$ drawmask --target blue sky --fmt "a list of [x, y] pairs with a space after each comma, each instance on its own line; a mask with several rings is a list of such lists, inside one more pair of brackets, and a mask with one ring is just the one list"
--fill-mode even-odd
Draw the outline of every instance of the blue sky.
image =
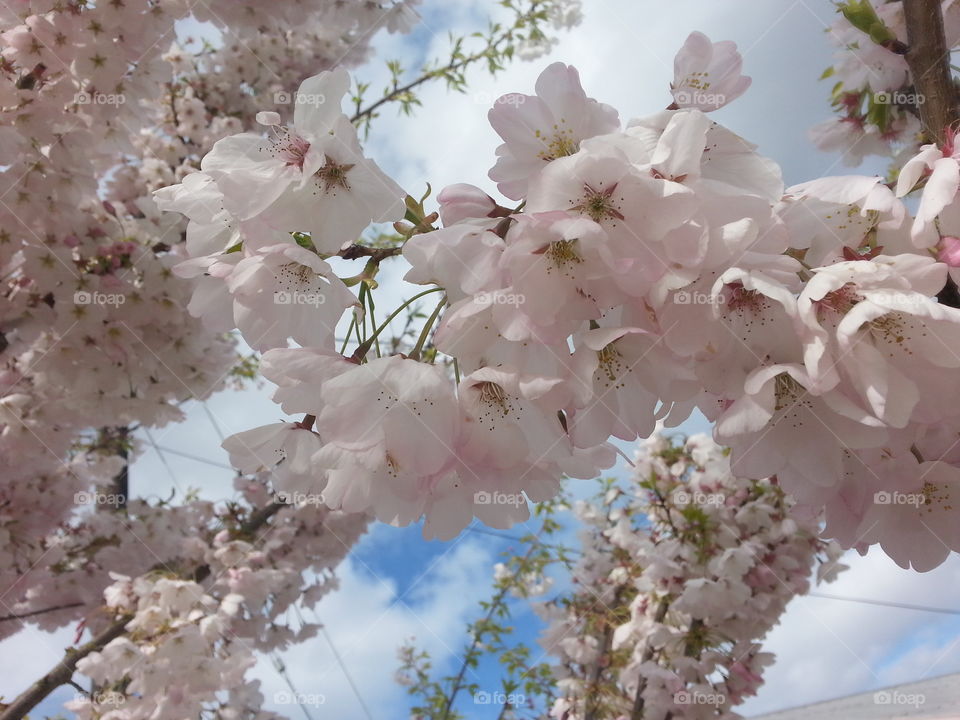
[[[818, 152], [807, 140], [807, 128], [828, 116], [828, 85], [817, 80], [831, 60], [825, 29], [835, 13], [830, 1], [682, 0], [584, 0], [585, 23], [563, 37], [552, 55], [532, 63], [516, 63], [495, 80], [481, 71], [470, 74], [470, 92], [452, 96], [441, 86], [427, 86], [421, 96], [423, 105], [414, 118], [396, 117], [389, 108], [375, 125], [367, 151], [412, 194], [419, 195], [428, 180], [437, 189], [454, 182], [470, 182], [495, 191], [486, 176], [498, 140], [484, 119], [490, 99], [508, 91], [531, 92], [539, 70], [558, 59], [579, 67], [587, 93], [618, 108], [624, 119], [654, 112], [668, 105], [673, 55], [691, 30], [738, 42], [754, 84], [744, 97], [715, 114], [715, 119], [760, 146], [760, 151], [781, 163], [788, 185], [823, 175], [848, 173], [835, 156]], [[317, 611], [375, 720], [404, 719], [405, 692], [392, 682], [397, 644], [411, 636], [430, 651], [444, 675], [457, 667], [466, 621], [479, 615], [478, 601], [489, 596], [493, 563], [516, 542], [470, 531], [451, 543], [423, 542], [418, 529], [374, 526], [340, 569], [342, 588], [323, 600]], [[954, 644], [960, 630], [960, 618], [810, 597], [795, 600], [768, 644], [780, 656], [759, 696], [743, 709], [748, 715], [959, 670], [960, 658]], [[165, 450], [158, 454], [148, 437], [130, 475], [132, 492], [166, 497], [173, 486], [201, 488], [208, 497], [230, 496], [232, 475], [218, 437], [282, 418], [267, 386], [220, 393], [204, 406], [191, 405], [186, 422], [153, 431], [152, 440]], [[922, 576], [900, 570], [877, 551], [864, 558], [851, 557], [851, 569], [825, 593], [949, 607], [960, 594], [960, 565], [954, 556], [940, 569]], [[409, 37], [378, 36], [378, 58], [357, 73], [376, 87], [386, 76], [381, 61], [396, 56], [409, 68], [445, 52], [447, 29], [473, 30], [482, 26], [490, 0], [424, 0], [424, 24]], [[321, 638], [283, 654], [290, 675], [300, 692], [325, 694], [327, 703], [311, 710], [314, 718], [365, 718], [365, 712], [346, 681], [328, 643]], [[51, 666], [72, 638], [72, 628], [48, 636], [31, 630], [0, 644], [0, 694], [13, 695]], [[287, 687], [267, 661], [256, 668], [268, 700]], [[380, 309], [405, 294], [396, 269], [384, 278]], [[516, 617], [519, 638], [531, 644], [540, 628], [537, 619], [526, 611]], [[499, 688], [497, 673], [485, 664], [473, 679], [491, 693]], [[493, 708], [465, 703], [460, 709], [472, 720], [496, 716]], [[42, 714], [53, 715], [73, 690], [62, 690], [40, 707]], [[571, 488], [578, 496], [590, 495], [593, 484], [577, 480]], [[859, 172], [883, 172], [883, 164], [875, 163]], [[204, 458], [206, 463], [176, 455], [176, 451]], [[297, 708], [275, 708], [296, 718]], [[700, 422], [690, 432], [708, 429]]]

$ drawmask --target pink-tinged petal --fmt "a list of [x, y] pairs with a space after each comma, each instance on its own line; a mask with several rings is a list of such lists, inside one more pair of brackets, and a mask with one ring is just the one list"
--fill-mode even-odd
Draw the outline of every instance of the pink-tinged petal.
[[954, 202], [960, 182], [960, 165], [955, 158], [942, 158], [934, 163], [933, 171], [924, 188], [912, 230], [912, 236], [915, 242], [922, 242], [924, 247], [931, 247], [936, 244], [936, 230], [933, 224], [934, 220], [947, 205]]

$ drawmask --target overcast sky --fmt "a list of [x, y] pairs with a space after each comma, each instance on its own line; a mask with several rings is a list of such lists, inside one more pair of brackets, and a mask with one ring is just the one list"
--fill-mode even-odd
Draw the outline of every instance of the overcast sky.
[[[715, 119], [761, 147], [760, 151], [781, 163], [788, 184], [846, 171], [833, 156], [816, 151], [807, 140], [807, 128], [828, 116], [828, 85], [816, 79], [831, 62], [825, 27], [835, 15], [830, 0], [671, 0], [584, 0], [585, 23], [565, 35], [550, 56], [531, 63], [517, 63], [493, 80], [482, 71], [470, 73], [470, 92], [453, 96], [436, 84], [421, 93], [423, 105], [413, 119], [396, 117], [389, 109], [377, 122], [367, 150], [411, 193], [419, 196], [428, 181], [437, 189], [454, 182], [470, 182], [495, 191], [486, 177], [498, 139], [485, 121], [490, 101], [506, 91], [531, 92], [538, 73], [556, 59], [577, 66], [589, 95], [618, 108], [624, 120], [658, 111], [668, 104], [673, 56], [691, 30], [738, 42], [754, 86], [744, 96], [715, 114]], [[317, 611], [364, 701], [358, 700], [324, 637], [283, 654], [291, 678], [301, 692], [325, 695], [326, 704], [310, 709], [314, 718], [397, 720], [404, 718], [405, 692], [392, 682], [397, 644], [414, 635], [444, 669], [454, 668], [465, 640], [464, 622], [477, 615], [477, 602], [488, 595], [493, 563], [511, 542], [471, 531], [450, 543], [423, 542], [416, 527], [403, 529], [376, 526], [340, 568], [341, 588], [323, 600]], [[960, 655], [956, 647], [960, 617], [809, 597], [795, 600], [766, 644], [779, 657], [760, 693], [742, 710], [749, 715], [960, 670]], [[166, 497], [172, 487], [197, 487], [212, 498], [231, 494], [231, 476], [218, 437], [282, 418], [265, 387], [218, 394], [207, 406], [191, 406], [187, 422], [152, 432], [152, 440], [165, 450], [158, 454], [144, 435], [145, 451], [132, 470], [132, 491]], [[940, 569], [922, 576], [901, 570], [877, 551], [847, 559], [851, 569], [820, 592], [849, 597], [951, 607], [960, 593], [960, 564], [955, 556]], [[357, 74], [376, 83], [385, 77], [381, 61], [396, 56], [409, 68], [446, 51], [448, 28], [472, 30], [482, 27], [490, 0], [426, 0], [421, 8], [425, 23], [410, 37], [381, 36], [377, 39], [378, 59]], [[50, 636], [28, 631], [0, 645], [0, 695], [13, 696], [53, 664], [74, 635], [71, 628]], [[269, 701], [288, 687], [266, 660], [256, 670]], [[394, 270], [386, 279], [381, 307], [405, 293]], [[473, 679], [490, 692], [499, 688], [495, 674], [484, 666]], [[519, 616], [524, 640], [536, 637], [537, 623], [528, 613]], [[62, 690], [41, 708], [50, 716], [73, 691]], [[479, 720], [496, 715], [486, 706], [468, 706], [468, 717]], [[299, 710], [268, 703], [272, 708], [298, 718]], [[589, 494], [590, 483], [577, 483], [576, 493]], [[881, 163], [861, 171], [882, 172]]]

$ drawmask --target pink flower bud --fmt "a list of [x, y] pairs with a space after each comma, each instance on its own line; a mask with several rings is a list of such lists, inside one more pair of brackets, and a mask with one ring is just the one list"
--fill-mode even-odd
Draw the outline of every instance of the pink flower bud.
[[496, 202], [478, 187], [468, 184], [459, 183], [447, 187], [437, 196], [440, 204], [440, 213], [444, 226], [448, 226], [469, 218], [480, 218], [489, 217], [496, 209]]
[[960, 267], [960, 238], [949, 236], [943, 236], [939, 245], [938, 259], [944, 263], [951, 267]]

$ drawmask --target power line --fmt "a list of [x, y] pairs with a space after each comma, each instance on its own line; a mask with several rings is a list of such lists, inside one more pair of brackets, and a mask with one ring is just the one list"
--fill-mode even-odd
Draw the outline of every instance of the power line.
[[[835, 595], [825, 593], [809, 592], [805, 596], [841, 601], [859, 603], [878, 606], [960, 616], [960, 609], [939, 608], [935, 607], [890, 601], [876, 600]], [[488, 535], [504, 540], [509, 540], [517, 542], [526, 542], [525, 538], [515, 535], [488, 530], [481, 527], [471, 526], [466, 528], [467, 531]], [[580, 550], [570, 547], [540, 543], [549, 547], [556, 547], [573, 554], [580, 554]]]
[[941, 608], [889, 601], [874, 600], [863, 598], [858, 598], [841, 596], [822, 593], [811, 592], [807, 594], [808, 596], [842, 601], [859, 603], [885, 607], [914, 610], [944, 614], [956, 615], [960, 615], [960, 609], [953, 609]]
[[211, 460], [206, 458], [170, 448], [158, 445], [157, 444], [156, 448], [165, 452], [184, 457], [192, 460], [235, 472], [234, 468], [226, 464]]

